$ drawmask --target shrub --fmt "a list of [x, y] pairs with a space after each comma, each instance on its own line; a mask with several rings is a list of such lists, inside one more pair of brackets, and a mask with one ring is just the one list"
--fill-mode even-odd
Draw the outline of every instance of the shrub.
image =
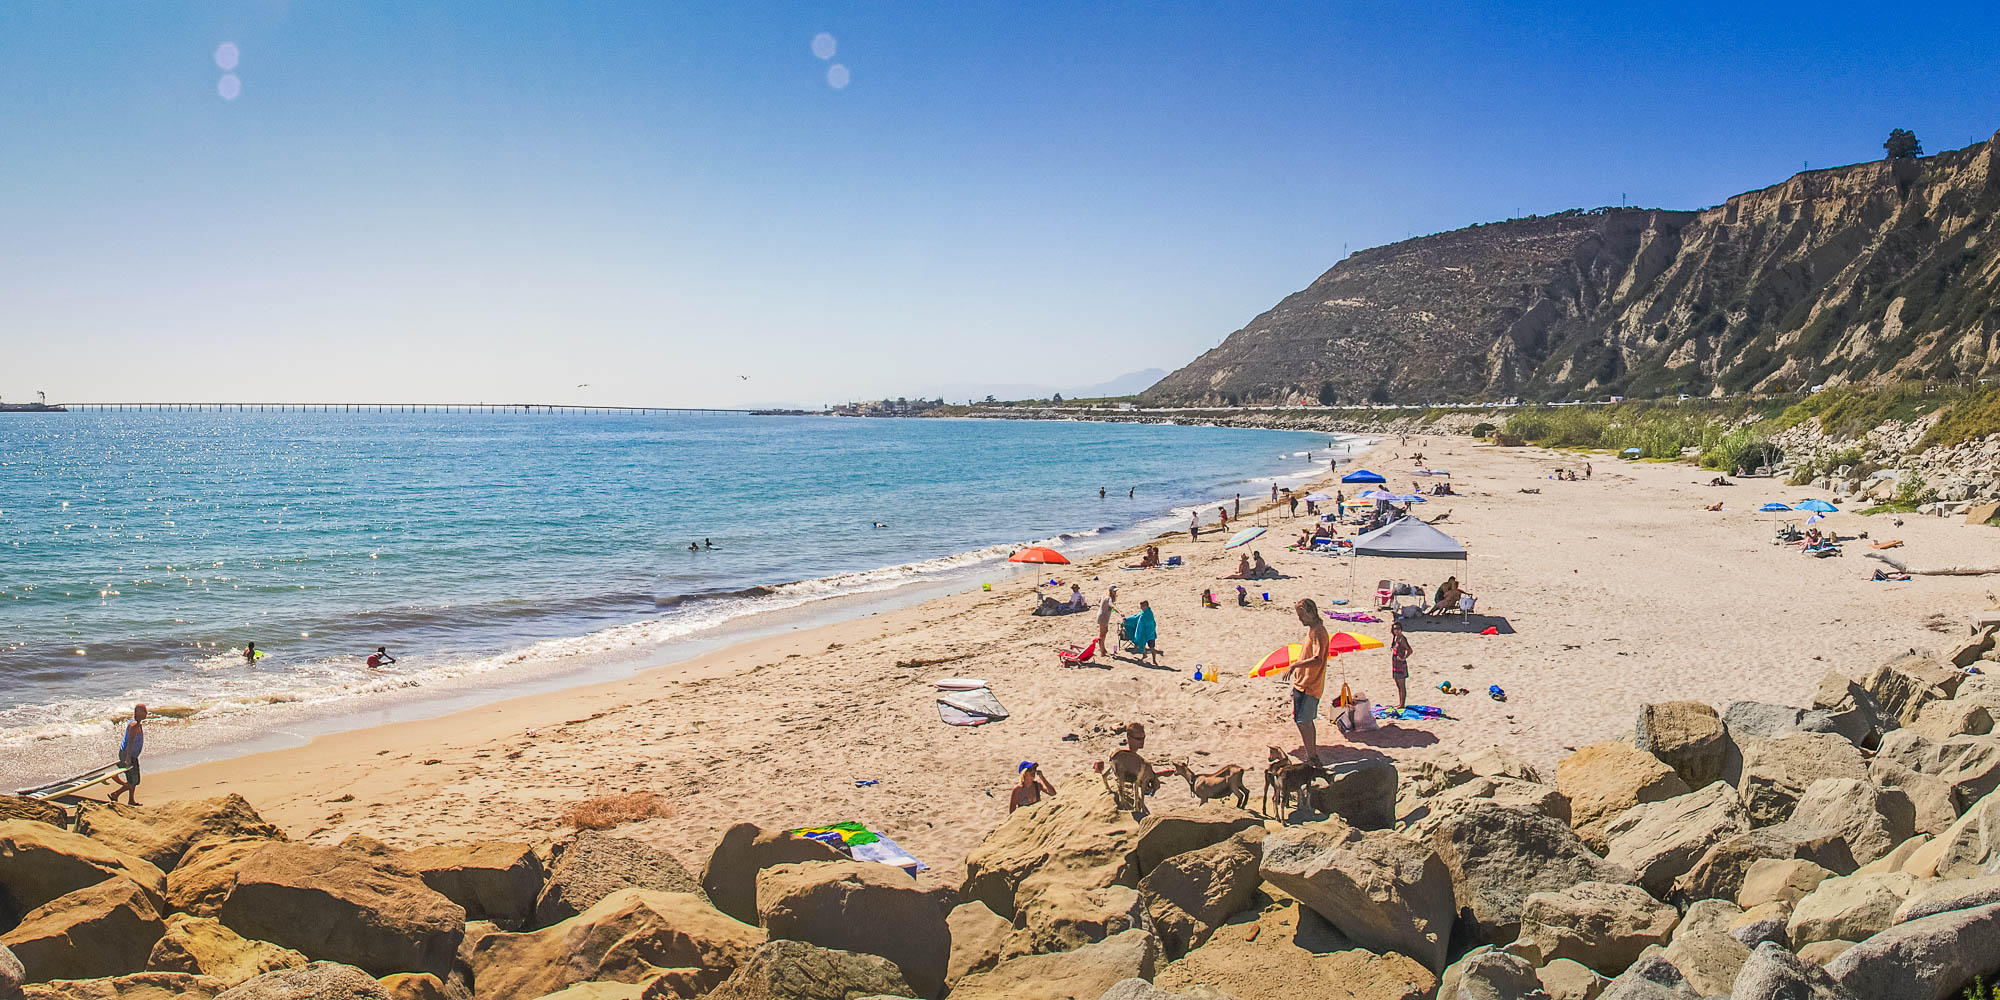
[[1952, 402], [1943, 409], [1938, 420], [1918, 443], [1918, 450], [1934, 446], [1951, 446], [2000, 431], [2000, 388], [1983, 390]]
[[598, 796], [572, 803], [561, 814], [561, 822], [580, 830], [606, 830], [626, 823], [652, 818], [669, 818], [675, 814], [672, 806], [653, 792], [631, 792], [618, 794]]
[[1909, 508], [1936, 501], [1938, 495], [1936, 489], [1930, 488], [1922, 477], [1912, 475], [1904, 479], [1899, 485], [1893, 501], [1896, 505]]
[[1481, 422], [1472, 428], [1471, 433], [1473, 437], [1482, 439], [1491, 436], [1498, 428], [1493, 423], [1487, 422]]

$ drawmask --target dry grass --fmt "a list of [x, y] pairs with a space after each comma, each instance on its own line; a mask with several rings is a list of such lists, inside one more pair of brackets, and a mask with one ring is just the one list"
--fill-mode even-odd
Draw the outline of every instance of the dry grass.
[[597, 796], [570, 804], [561, 815], [562, 822], [579, 830], [607, 830], [625, 823], [654, 818], [670, 818], [674, 813], [673, 807], [653, 792], [631, 792]]

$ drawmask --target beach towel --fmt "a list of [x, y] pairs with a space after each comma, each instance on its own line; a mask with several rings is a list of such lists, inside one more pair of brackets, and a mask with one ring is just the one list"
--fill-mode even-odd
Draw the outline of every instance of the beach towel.
[[1157, 631], [1155, 619], [1150, 608], [1124, 618], [1122, 636], [1133, 645], [1137, 651], [1144, 651], [1154, 645], [1157, 637]]
[[1408, 721], [1414, 721], [1430, 719], [1450, 719], [1440, 707], [1417, 705], [1408, 705], [1400, 709], [1393, 709], [1378, 705], [1374, 709], [1374, 714], [1377, 719]]
[[1329, 619], [1345, 622], [1360, 623], [1378, 623], [1383, 620], [1377, 616], [1363, 612], [1324, 612]]
[[1010, 715], [988, 688], [947, 692], [937, 696], [936, 705], [941, 721], [953, 726], [977, 726], [1006, 719]]
[[825, 826], [792, 830], [790, 834], [820, 841], [841, 851], [857, 861], [869, 861], [887, 864], [904, 869], [912, 874], [929, 869], [926, 865], [903, 849], [892, 840], [855, 822], [844, 821]]

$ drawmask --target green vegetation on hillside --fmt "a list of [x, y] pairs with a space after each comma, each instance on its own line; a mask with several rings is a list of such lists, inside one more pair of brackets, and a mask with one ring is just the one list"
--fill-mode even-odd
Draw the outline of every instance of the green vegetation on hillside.
[[1777, 462], [1782, 456], [1761, 429], [1761, 404], [1743, 401], [1718, 403], [1691, 401], [1687, 403], [1628, 402], [1604, 406], [1530, 407], [1512, 411], [1502, 428], [1506, 433], [1546, 447], [1603, 450], [1621, 454], [1636, 447], [1639, 458], [1673, 459], [1691, 455], [1704, 467], [1729, 471], [1739, 466], [1752, 469]]

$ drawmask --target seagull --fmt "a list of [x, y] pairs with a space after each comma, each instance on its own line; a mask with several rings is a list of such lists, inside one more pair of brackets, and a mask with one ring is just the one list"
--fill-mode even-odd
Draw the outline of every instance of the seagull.
[[589, 384], [580, 384], [575, 387], [580, 388], [589, 387]]
[[739, 375], [739, 380], [748, 380], [749, 376], [745, 375]]

